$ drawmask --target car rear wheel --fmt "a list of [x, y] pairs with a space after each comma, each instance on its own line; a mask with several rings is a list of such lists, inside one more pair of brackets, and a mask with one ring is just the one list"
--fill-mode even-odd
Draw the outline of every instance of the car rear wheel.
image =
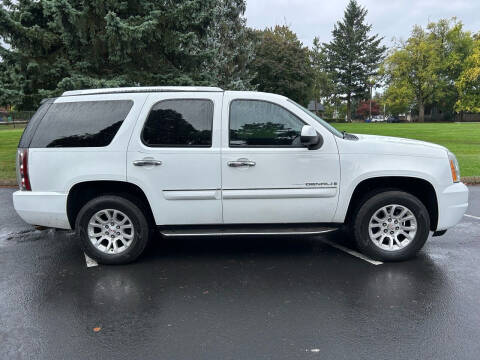
[[91, 200], [84, 205], [77, 216], [76, 227], [81, 247], [88, 256], [100, 263], [105, 264], [123, 264], [131, 262], [140, 256], [148, 242], [150, 229], [147, 219], [141, 209], [131, 201], [119, 196], [109, 195], [105, 195]]
[[357, 245], [362, 252], [375, 259], [385, 261], [402, 261], [414, 257], [423, 246], [429, 236], [430, 220], [428, 212], [421, 200], [410, 194], [402, 191], [385, 191], [371, 196], [360, 206], [355, 216], [353, 233]]

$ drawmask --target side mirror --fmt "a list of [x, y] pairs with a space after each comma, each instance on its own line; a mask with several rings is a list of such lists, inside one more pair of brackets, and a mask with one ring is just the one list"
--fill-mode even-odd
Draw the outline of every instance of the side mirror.
[[310, 150], [314, 150], [320, 148], [323, 144], [323, 139], [321, 135], [317, 133], [317, 132], [312, 126], [308, 125], [304, 125], [302, 128], [301, 133], [301, 137], [300, 139], [302, 144], [305, 146]]

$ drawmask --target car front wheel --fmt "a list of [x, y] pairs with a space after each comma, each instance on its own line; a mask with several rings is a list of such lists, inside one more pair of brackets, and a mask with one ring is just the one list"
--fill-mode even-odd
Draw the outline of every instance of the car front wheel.
[[430, 220], [427, 209], [419, 199], [408, 193], [401, 191], [385, 191], [374, 195], [369, 198], [359, 207], [354, 220], [354, 238], [361, 251], [375, 259], [385, 261], [402, 261], [414, 257], [423, 246], [429, 236]]

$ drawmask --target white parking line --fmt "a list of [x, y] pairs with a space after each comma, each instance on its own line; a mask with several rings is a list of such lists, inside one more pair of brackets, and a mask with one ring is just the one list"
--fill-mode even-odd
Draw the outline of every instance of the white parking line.
[[384, 264], [382, 263], [384, 262], [371, 259], [364, 255], [348, 248], [325, 239], [322, 239], [323, 242], [335, 248], [345, 252], [351, 255], [361, 259], [374, 265], [379, 265]]
[[98, 265], [98, 263], [94, 260], [87, 256], [87, 254], [83, 254], [85, 255], [86, 266], [89, 267], [99, 266]]
[[480, 220], [480, 217], [475, 216], [467, 214], [464, 214], [464, 216]]

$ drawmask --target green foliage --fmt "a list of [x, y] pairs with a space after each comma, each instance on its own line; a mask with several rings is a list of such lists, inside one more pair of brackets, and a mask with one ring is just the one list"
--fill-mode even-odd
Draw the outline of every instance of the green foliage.
[[409, 112], [413, 99], [415, 98], [412, 89], [407, 82], [403, 80], [399, 80], [391, 83], [386, 89], [384, 95], [384, 102], [389, 113], [395, 115]]
[[[3, 60], [0, 66], [0, 104], [15, 104], [20, 108], [33, 108], [37, 106], [41, 98], [55, 96], [66, 90], [83, 88], [149, 85], [218, 85], [245, 88], [250, 87], [246, 64], [247, 59], [252, 57], [252, 49], [241, 45], [247, 40], [242, 15], [245, 9], [245, 0], [187, 0], [168, 2], [151, 0], [131, 1], [69, 0], [30, 0], [14, 1], [6, 0], [0, 8], [0, 35], [10, 47], [0, 47], [0, 55]], [[236, 50], [237, 45], [241, 46], [241, 51]]]
[[436, 91], [438, 91], [437, 85], [439, 80], [439, 72], [441, 68], [441, 62], [438, 56], [440, 49], [438, 41], [431, 41], [427, 32], [420, 27], [415, 26], [409, 39], [397, 49], [393, 51], [386, 61], [385, 66], [386, 72], [389, 78], [389, 82], [393, 89], [392, 94], [413, 95], [409, 102], [417, 101], [420, 115], [419, 121], [424, 122], [424, 108], [426, 102], [433, 100]]
[[230, 90], [252, 90], [256, 87], [251, 83], [255, 75], [250, 72], [248, 67], [254, 57], [254, 36], [251, 30], [247, 29], [246, 25], [246, 21], [243, 15], [246, 7], [245, 0], [219, 0], [216, 5], [213, 14], [214, 18], [208, 32], [205, 47], [209, 49], [213, 55], [212, 59], [204, 64], [202, 71], [207, 72], [212, 79], [212, 84]]
[[258, 90], [267, 92], [271, 92], [284, 95], [297, 102], [305, 105], [310, 100], [312, 81], [312, 69], [310, 65], [309, 52], [308, 48], [303, 46], [295, 34], [286, 26], [281, 26], [277, 25], [274, 29], [269, 28], [257, 32], [256, 55], [252, 65], [253, 71], [257, 74], [253, 82], [258, 85]]
[[359, 5], [355, 0], [350, 0], [345, 11], [342, 21], [337, 22], [332, 33], [333, 38], [331, 42], [323, 45], [326, 57], [326, 67], [332, 75], [332, 79], [336, 86], [336, 90], [338, 94], [342, 94], [347, 103], [347, 115], [349, 120], [351, 117], [351, 103], [353, 98], [363, 98], [367, 97], [369, 79], [377, 73], [378, 66], [381, 62], [386, 49], [381, 43], [382, 39], [376, 35], [370, 36], [371, 26], [365, 23], [365, 18], [367, 14], [367, 10]]
[[480, 39], [477, 39], [474, 44], [474, 48], [471, 55], [466, 59], [463, 71], [460, 73], [459, 78], [456, 84], [456, 88], [459, 94], [459, 97], [456, 103], [456, 111], [480, 112]]
[[454, 18], [448, 20], [444, 19], [440, 20], [436, 23], [431, 23], [426, 27], [429, 30], [431, 41], [438, 41], [440, 50], [438, 55], [440, 62], [439, 80], [437, 86], [436, 96], [433, 100], [433, 104], [443, 111], [453, 114], [455, 103], [457, 102], [459, 93], [454, 85], [457, 81], [465, 66], [465, 62], [467, 58], [472, 52], [474, 42], [470, 32], [463, 29], [463, 24]]
[[453, 107], [458, 99], [458, 92], [454, 85], [464, 68], [466, 59], [471, 53], [473, 46], [473, 40], [470, 33], [463, 30], [463, 25], [454, 19], [450, 20], [441, 20], [436, 23], [430, 23], [425, 30], [418, 26], [414, 27], [410, 37], [391, 51], [383, 66], [383, 71], [386, 76], [388, 86], [385, 95], [387, 105], [392, 113], [405, 112], [414, 106], [418, 106], [419, 118], [420, 123], [424, 121], [425, 104], [431, 104], [440, 108], [445, 112], [453, 112]]
[[326, 61], [326, 56], [323, 50], [322, 46], [318, 37], [315, 37], [313, 41], [313, 46], [310, 54], [310, 58], [313, 75], [312, 94], [314, 100], [318, 103], [322, 103], [322, 100], [332, 100], [336, 93], [335, 86], [331, 75], [325, 67]]

